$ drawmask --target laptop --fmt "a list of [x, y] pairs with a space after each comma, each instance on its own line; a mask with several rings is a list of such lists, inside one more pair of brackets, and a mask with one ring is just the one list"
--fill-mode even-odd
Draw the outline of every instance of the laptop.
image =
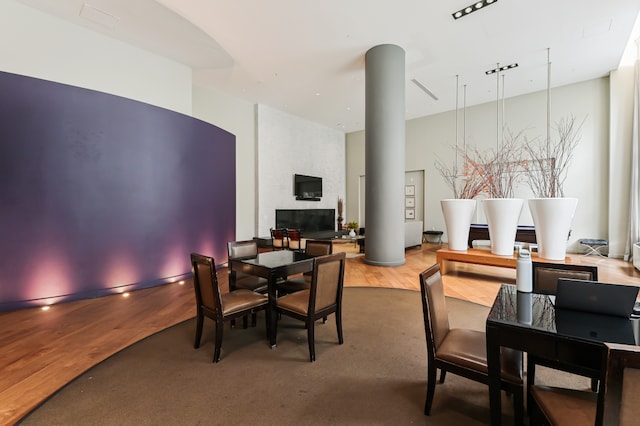
[[582, 339], [633, 345], [637, 344], [633, 328], [632, 321], [619, 316], [605, 315], [566, 309], [555, 309], [555, 319], [556, 329], [558, 333], [566, 336], [582, 338]]
[[586, 280], [559, 278], [557, 287], [555, 305], [556, 309], [567, 309], [606, 315], [610, 315], [628, 318], [631, 316], [638, 294], [639, 287], [623, 285], [604, 283]]

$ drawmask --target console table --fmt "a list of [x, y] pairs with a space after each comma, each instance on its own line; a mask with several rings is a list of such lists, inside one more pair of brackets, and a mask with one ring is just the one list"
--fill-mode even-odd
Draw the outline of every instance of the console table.
[[[446, 249], [440, 249], [436, 251], [436, 258], [437, 262], [440, 266], [441, 274], [444, 275], [447, 271], [447, 266], [449, 262], [458, 262], [475, 264], [509, 268], [516, 269], [517, 253], [510, 256], [503, 256], [492, 254], [489, 250], [477, 249], [469, 249], [466, 251], [458, 251]], [[540, 258], [537, 253], [531, 253], [532, 261], [543, 262], [558, 262]], [[569, 258], [565, 258], [565, 263], [569, 263]]]
[[[471, 224], [468, 241], [468, 248], [473, 248], [472, 242], [475, 240], [489, 240], [490, 238], [487, 224]], [[515, 240], [519, 242], [524, 242], [537, 244], [535, 230], [534, 226], [526, 225], [517, 226], [516, 236]]]

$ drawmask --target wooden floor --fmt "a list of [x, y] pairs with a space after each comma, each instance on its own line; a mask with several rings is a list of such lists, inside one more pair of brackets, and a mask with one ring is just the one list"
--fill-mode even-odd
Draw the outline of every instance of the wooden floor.
[[[127, 297], [117, 295], [57, 305], [46, 311], [38, 309], [27, 309], [0, 314], [0, 418], [0, 425], [13, 424], [74, 378], [120, 350], [152, 334], [195, 316], [194, 295], [191, 281], [181, 282], [133, 292]], [[406, 250], [406, 265], [395, 267], [378, 267], [365, 264], [363, 256], [356, 254], [357, 250], [349, 245], [336, 245], [336, 250], [349, 252], [344, 286], [386, 287], [419, 290], [418, 273], [435, 263], [437, 249], [445, 246], [424, 243], [422, 247]], [[515, 283], [515, 270], [486, 266], [459, 264], [444, 277], [446, 295], [490, 306], [501, 283]], [[600, 281], [622, 283], [640, 286], [640, 273], [627, 262], [594, 256], [573, 255], [572, 262], [598, 265]], [[226, 274], [219, 273], [220, 281], [226, 286]]]

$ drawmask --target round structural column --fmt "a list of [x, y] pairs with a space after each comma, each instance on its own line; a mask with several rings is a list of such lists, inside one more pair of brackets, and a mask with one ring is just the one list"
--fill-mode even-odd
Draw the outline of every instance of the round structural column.
[[365, 196], [366, 226], [365, 263], [383, 266], [397, 266], [405, 263], [404, 250], [404, 191], [405, 159], [405, 51], [397, 45], [384, 44], [376, 46], [367, 51], [365, 58], [366, 88], [365, 157], [366, 191]]

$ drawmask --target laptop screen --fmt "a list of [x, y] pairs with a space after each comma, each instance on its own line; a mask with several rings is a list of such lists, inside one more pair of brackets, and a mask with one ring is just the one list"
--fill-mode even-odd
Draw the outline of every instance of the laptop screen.
[[613, 284], [582, 280], [560, 278], [558, 281], [555, 304], [557, 309], [567, 309], [629, 318], [631, 314], [638, 295], [638, 287], [625, 285]]

